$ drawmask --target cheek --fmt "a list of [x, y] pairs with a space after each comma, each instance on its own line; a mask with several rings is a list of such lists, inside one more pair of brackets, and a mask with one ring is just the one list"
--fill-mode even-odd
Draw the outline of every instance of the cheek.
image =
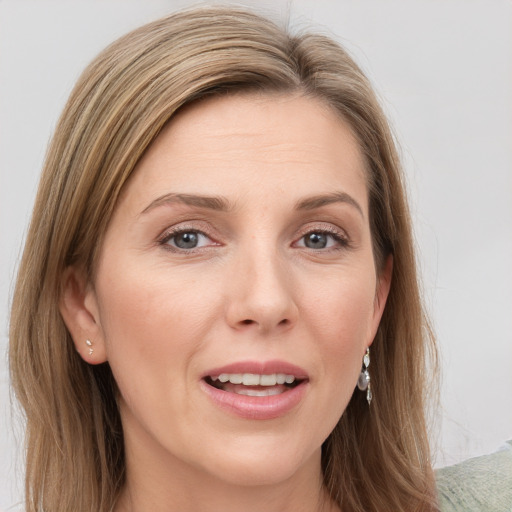
[[[215, 303], [204, 294], [198, 293], [197, 284], [189, 279], [183, 280], [175, 273], [172, 278], [163, 271], [153, 269], [145, 272], [141, 271], [142, 265], [132, 269], [128, 266], [123, 266], [124, 271], [116, 275], [115, 279], [98, 279], [99, 283], [98, 295], [102, 297], [100, 308], [101, 321], [105, 339], [108, 359], [121, 390], [125, 381], [131, 388], [134, 380], [149, 385], [151, 375], [174, 385], [184, 381], [183, 377], [187, 369], [186, 362], [200, 349], [210, 327], [209, 319], [215, 316]], [[112, 271], [109, 275], [114, 275], [115, 268], [110, 267]], [[105, 266], [103, 275], [107, 275], [108, 270]]]
[[358, 349], [371, 343], [371, 336], [374, 312], [375, 288], [375, 279], [367, 273], [354, 271], [351, 275], [326, 280], [311, 293], [303, 293], [305, 303], [303, 308], [304, 312], [309, 318], [308, 324], [315, 325], [318, 331], [325, 333], [325, 339], [331, 340], [332, 345], [340, 350], [347, 349], [354, 347]]
[[337, 420], [346, 406], [354, 390], [361, 367], [363, 354], [372, 341], [372, 331], [374, 308], [374, 296], [375, 284], [374, 279], [370, 276], [366, 279], [357, 278], [357, 272], [354, 277], [348, 277], [344, 280], [342, 285], [333, 283], [310, 295], [308, 308], [304, 308], [305, 324], [314, 330], [311, 334], [312, 339], [316, 340], [317, 348], [322, 359], [322, 375], [326, 377], [325, 383], [329, 388], [328, 396], [336, 398], [338, 404], [336, 408]]

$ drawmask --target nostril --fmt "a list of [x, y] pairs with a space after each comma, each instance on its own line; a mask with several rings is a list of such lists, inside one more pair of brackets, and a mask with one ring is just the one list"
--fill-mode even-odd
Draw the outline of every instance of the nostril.
[[[266, 322], [259, 322], [250, 318], [246, 318], [246, 319], [239, 321], [238, 326], [251, 326], [255, 325], [266, 330], [266, 329], [270, 327]], [[277, 324], [272, 324], [276, 327], [286, 328], [290, 326], [292, 323], [289, 318], [285, 318], [280, 320]]]

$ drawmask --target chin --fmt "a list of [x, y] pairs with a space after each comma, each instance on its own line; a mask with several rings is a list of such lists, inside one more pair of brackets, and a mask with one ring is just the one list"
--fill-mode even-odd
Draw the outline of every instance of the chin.
[[[264, 464], [260, 464], [252, 462], [244, 463], [235, 463], [226, 468], [220, 470], [221, 478], [224, 482], [230, 485], [242, 487], [251, 487], [272, 486], [281, 484], [292, 478], [298, 472], [303, 468], [300, 466], [292, 466], [286, 463], [271, 467], [269, 463]], [[219, 469], [216, 467], [216, 478], [219, 474]]]
[[321, 446], [316, 449], [311, 453], [296, 447], [284, 447], [282, 441], [273, 446], [261, 446], [262, 442], [257, 444], [260, 446], [243, 447], [239, 446], [235, 449], [228, 447], [220, 456], [215, 458], [213, 466], [213, 474], [217, 477], [221, 476], [222, 480], [227, 483], [233, 485], [253, 487], [258, 486], [270, 486], [280, 484], [303, 472], [307, 474], [318, 474], [318, 469], [321, 464]]

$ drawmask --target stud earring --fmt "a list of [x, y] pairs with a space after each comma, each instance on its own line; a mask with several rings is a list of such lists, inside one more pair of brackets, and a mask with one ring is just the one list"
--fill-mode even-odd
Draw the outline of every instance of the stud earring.
[[357, 386], [362, 391], [366, 391], [366, 398], [369, 406], [373, 397], [371, 388], [370, 379], [370, 375], [368, 369], [370, 362], [370, 352], [368, 347], [363, 358], [363, 363], [361, 372], [359, 376]]
[[89, 349], [89, 355], [92, 355], [94, 351], [94, 349], [92, 347], [92, 343], [88, 338], [85, 342], [86, 344]]

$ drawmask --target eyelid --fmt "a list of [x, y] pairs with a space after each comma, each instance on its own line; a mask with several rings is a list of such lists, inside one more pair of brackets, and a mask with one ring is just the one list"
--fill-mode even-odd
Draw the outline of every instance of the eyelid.
[[[156, 243], [168, 250], [181, 253], [190, 253], [222, 245], [210, 231], [207, 226], [203, 226], [199, 227], [195, 222], [185, 222], [177, 224], [166, 229], [157, 237]], [[310, 249], [316, 251], [321, 251], [326, 252], [330, 250], [334, 250], [346, 248], [351, 245], [351, 241], [346, 231], [338, 226], [334, 226], [330, 223], [316, 223], [312, 222], [302, 226], [299, 230], [299, 234], [291, 244], [297, 248], [298, 243], [307, 235], [313, 233], [320, 233], [330, 235], [336, 242], [335, 246], [322, 249]], [[190, 232], [196, 233], [207, 238], [211, 242], [201, 246], [188, 249], [183, 249], [167, 243], [171, 239], [179, 234]], [[299, 247], [308, 249], [304, 244]]]
[[[351, 241], [346, 231], [340, 228], [334, 226], [330, 224], [320, 224], [314, 225], [310, 224], [300, 229], [300, 236], [296, 240], [293, 245], [297, 244], [301, 240], [307, 235], [313, 233], [319, 233], [331, 235], [338, 243], [338, 247], [331, 247], [322, 250], [325, 251], [331, 249], [337, 249], [344, 248], [350, 246]], [[320, 251], [320, 249], [315, 249], [315, 251]]]
[[[179, 224], [166, 229], [157, 239], [157, 244], [170, 251], [182, 253], [192, 253], [198, 250], [203, 250], [215, 246], [222, 245], [216, 241], [211, 234], [209, 234], [207, 229], [201, 229], [196, 226], [194, 226], [183, 224]], [[174, 237], [182, 233], [187, 233], [189, 232], [197, 233], [209, 239], [211, 243], [204, 246], [196, 247], [188, 249], [183, 249], [167, 243]]]

